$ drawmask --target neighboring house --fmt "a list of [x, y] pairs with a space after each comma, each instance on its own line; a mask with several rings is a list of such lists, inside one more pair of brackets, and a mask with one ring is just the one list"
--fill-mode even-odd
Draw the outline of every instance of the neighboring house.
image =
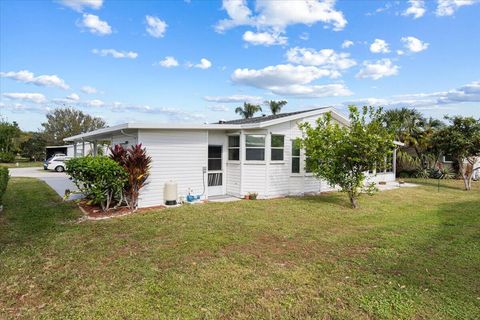
[[[454, 160], [451, 156], [445, 155], [441, 155], [443, 156], [440, 156], [439, 162], [443, 164], [444, 166], [448, 167], [453, 168]], [[474, 180], [480, 180], [480, 156], [475, 164], [474, 163], [473, 170], [474, 170], [473, 177]], [[465, 160], [465, 164], [469, 162]]]
[[[46, 159], [47, 159], [57, 154], [63, 154], [70, 157], [78, 156], [76, 157], [88, 155], [93, 153], [93, 143], [85, 142], [87, 143], [81, 143], [76, 145], [72, 144], [59, 146], [46, 146]], [[102, 146], [96, 146], [102, 148], [104, 153], [109, 149], [104, 145]]]
[[[97, 141], [111, 140], [112, 145], [119, 144], [126, 146], [141, 143], [152, 159], [149, 182], [141, 191], [138, 207], [146, 207], [164, 204], [164, 185], [169, 179], [178, 183], [178, 194], [185, 197], [189, 191], [195, 195], [201, 194], [204, 198], [226, 195], [242, 197], [250, 192], [256, 192], [260, 198], [268, 198], [309, 193], [316, 193], [334, 190], [327, 183], [314, 177], [305, 166], [305, 154], [292, 143], [303, 135], [298, 125], [304, 122], [315, 123], [316, 119], [331, 111], [333, 119], [342, 125], [349, 125], [349, 120], [330, 107], [231, 121], [220, 121], [219, 123], [198, 125], [152, 124], [129, 123], [97, 130], [64, 139], [74, 144], [74, 149], [79, 144], [93, 143], [94, 154], [97, 147]], [[369, 177], [369, 181], [395, 181], [395, 173], [391, 170], [385, 170]]]

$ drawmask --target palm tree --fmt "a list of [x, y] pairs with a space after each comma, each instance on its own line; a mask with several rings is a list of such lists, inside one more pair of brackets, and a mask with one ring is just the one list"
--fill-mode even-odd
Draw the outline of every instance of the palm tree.
[[281, 112], [282, 107], [286, 105], [287, 103], [287, 101], [283, 100], [279, 101], [272, 100], [268, 101], [265, 101], [265, 104], [269, 106], [271, 111], [272, 115], [275, 115]]
[[251, 104], [251, 103], [244, 102], [243, 107], [238, 107], [235, 109], [235, 113], [239, 114], [245, 119], [252, 118], [256, 112], [260, 112], [262, 111], [262, 107], [261, 109], [260, 105]]

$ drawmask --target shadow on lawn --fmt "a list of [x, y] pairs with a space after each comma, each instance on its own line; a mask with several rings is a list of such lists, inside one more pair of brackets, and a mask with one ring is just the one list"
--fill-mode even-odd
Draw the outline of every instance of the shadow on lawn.
[[453, 181], [451, 180], [446, 180], [428, 179], [415, 179], [411, 180], [407, 180], [407, 182], [409, 182], [421, 185], [426, 186], [437, 188], [438, 188], [439, 182], [440, 182], [440, 192], [442, 189], [461, 190], [465, 190], [463, 189], [465, 188], [456, 186], [450, 185], [450, 181]]
[[27, 243], [30, 244], [37, 244], [48, 240], [56, 233], [61, 232], [67, 228], [65, 222], [78, 218], [81, 214], [73, 203], [64, 202], [50, 187], [45, 187], [45, 182], [31, 178], [12, 178], [9, 183], [4, 198], [4, 210], [1, 214], [0, 223], [0, 246], [12, 243], [19, 244]]
[[351, 207], [349, 203], [349, 201], [345, 194], [341, 192], [327, 192], [329, 193], [324, 193], [317, 195], [313, 195], [299, 196], [294, 198], [296, 199], [311, 203], [325, 203], [332, 204], [345, 208], [351, 209]]

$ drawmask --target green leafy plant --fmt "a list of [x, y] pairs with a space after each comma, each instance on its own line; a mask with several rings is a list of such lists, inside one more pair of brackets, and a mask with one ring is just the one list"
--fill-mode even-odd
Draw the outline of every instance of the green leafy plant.
[[127, 180], [123, 192], [124, 196], [123, 198], [132, 211], [136, 210], [138, 207], [138, 203], [139, 191], [145, 186], [149, 173], [150, 165], [152, 160], [146, 153], [146, 149], [142, 148], [142, 144], [138, 144], [127, 149], [124, 148], [120, 145], [116, 145], [112, 148], [110, 148], [110, 158], [117, 162], [120, 166], [124, 168], [127, 174]]
[[15, 161], [15, 154], [11, 152], [0, 152], [0, 162], [9, 163], [11, 163]]
[[431, 173], [430, 169], [426, 169], [426, 168], [419, 167], [415, 172], [415, 175], [414, 173], [415, 178], [426, 179], [430, 178], [431, 177]]
[[3, 194], [4, 196], [8, 184], [9, 178], [9, 172], [8, 168], [2, 167], [0, 167], [0, 208], [3, 204], [2, 200], [3, 198]]
[[127, 172], [117, 162], [107, 157], [101, 156], [88, 156], [71, 159], [67, 161], [67, 171], [79, 190], [88, 199], [90, 204], [100, 205], [103, 211], [108, 211], [113, 203], [117, 203], [121, 201], [124, 187], [127, 180]]
[[357, 208], [357, 200], [362, 191], [371, 194], [375, 191], [374, 186], [365, 186], [365, 172], [375, 169], [377, 163], [382, 163], [394, 151], [393, 134], [386, 129], [383, 123], [382, 110], [364, 106], [361, 112], [354, 106], [350, 106], [350, 126], [344, 126], [334, 122], [330, 113], [318, 119], [315, 127], [308, 123], [301, 124], [300, 127], [305, 137], [299, 141], [310, 159], [309, 166], [311, 171], [318, 177], [324, 179], [332, 186], [339, 186], [343, 192], [348, 194], [352, 208]]
[[261, 106], [245, 102], [243, 105], [243, 109], [242, 107], [237, 107], [234, 112], [240, 115], [245, 119], [252, 118], [256, 112], [261, 112], [262, 110]]

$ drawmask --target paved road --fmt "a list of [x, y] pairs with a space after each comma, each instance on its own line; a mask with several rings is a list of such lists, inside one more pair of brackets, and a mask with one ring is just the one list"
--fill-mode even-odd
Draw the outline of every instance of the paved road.
[[[46, 182], [59, 196], [63, 197], [66, 189], [74, 191], [77, 189], [73, 182], [68, 178], [67, 174], [44, 170], [43, 168], [37, 167], [33, 167], [31, 168], [13, 168], [9, 169], [10, 175], [12, 177], [28, 177], [37, 178]], [[81, 195], [75, 194], [70, 196], [68, 200], [72, 200], [76, 199], [81, 198]]]

